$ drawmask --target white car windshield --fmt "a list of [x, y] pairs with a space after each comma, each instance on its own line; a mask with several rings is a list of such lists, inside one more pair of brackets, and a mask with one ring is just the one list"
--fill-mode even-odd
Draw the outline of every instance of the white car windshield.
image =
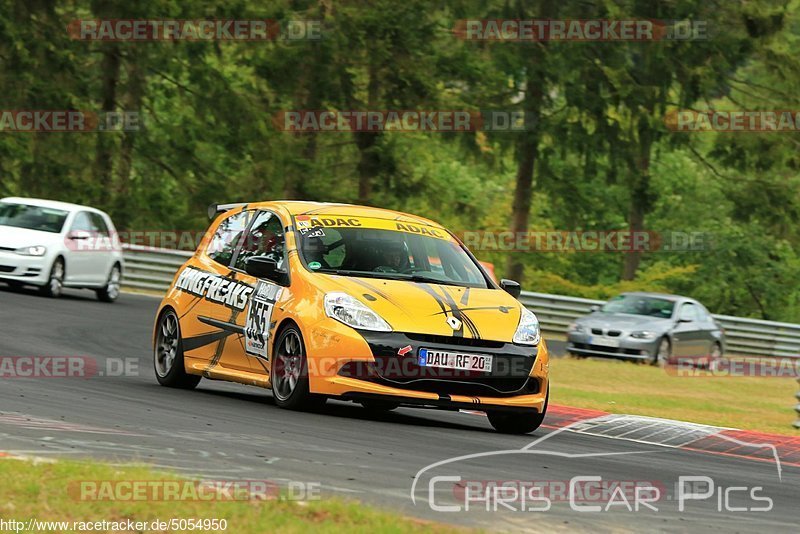
[[60, 233], [68, 215], [68, 211], [38, 206], [12, 203], [0, 202], [0, 225], [54, 233]]

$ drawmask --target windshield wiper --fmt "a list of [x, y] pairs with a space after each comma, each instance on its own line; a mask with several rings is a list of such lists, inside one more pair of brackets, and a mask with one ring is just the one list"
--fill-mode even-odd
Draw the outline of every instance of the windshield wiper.
[[395, 280], [405, 279], [403, 278], [397, 278], [384, 276], [391, 273], [386, 273], [363, 271], [348, 270], [326, 269], [319, 269], [314, 271], [318, 273], [331, 274], [352, 277], [381, 278], [385, 278]]
[[376, 272], [370, 271], [341, 270], [333, 269], [320, 269], [313, 272], [328, 274], [332, 274], [351, 277], [361, 277], [415, 282], [445, 285], [460, 287], [473, 287], [468, 285], [462, 284], [455, 282], [414, 274], [412, 275], [401, 273]]
[[435, 278], [428, 277], [421, 275], [410, 275], [410, 276], [402, 278], [404, 280], [409, 280], [414, 282], [427, 283], [460, 287], [473, 287], [471, 286], [451, 281], [443, 280]]

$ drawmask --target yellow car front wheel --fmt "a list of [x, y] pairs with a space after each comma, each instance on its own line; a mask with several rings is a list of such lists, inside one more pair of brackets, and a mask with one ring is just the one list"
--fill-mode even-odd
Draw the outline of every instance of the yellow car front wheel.
[[492, 426], [499, 432], [509, 434], [526, 434], [532, 432], [540, 427], [543, 422], [545, 417], [549, 399], [549, 385], [548, 392], [541, 412], [512, 412], [488, 411], [487, 416]]
[[301, 332], [296, 326], [290, 325], [282, 330], [278, 338], [273, 356], [271, 379], [273, 394], [276, 405], [282, 408], [297, 410], [316, 408], [325, 403], [327, 398], [310, 394], [307, 357]]

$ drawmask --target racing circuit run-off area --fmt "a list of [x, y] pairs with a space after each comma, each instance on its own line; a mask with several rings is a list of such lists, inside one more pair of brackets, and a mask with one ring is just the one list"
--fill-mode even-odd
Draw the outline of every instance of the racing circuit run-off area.
[[795, 532], [800, 491], [800, 184], [797, 160], [800, 0], [637, 2], [631, 0], [481, 1], [176, 2], [72, 1], [2, 2], [0, 32], [0, 382], [0, 533], [173, 532], [287, 533], [622, 532]]

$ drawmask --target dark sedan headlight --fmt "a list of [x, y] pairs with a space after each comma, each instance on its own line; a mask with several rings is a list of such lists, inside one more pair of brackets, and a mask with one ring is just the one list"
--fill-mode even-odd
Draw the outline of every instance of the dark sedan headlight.
[[647, 340], [649, 339], [653, 339], [656, 337], [656, 333], [649, 331], [635, 331], [630, 334], [630, 337], [637, 339]]

